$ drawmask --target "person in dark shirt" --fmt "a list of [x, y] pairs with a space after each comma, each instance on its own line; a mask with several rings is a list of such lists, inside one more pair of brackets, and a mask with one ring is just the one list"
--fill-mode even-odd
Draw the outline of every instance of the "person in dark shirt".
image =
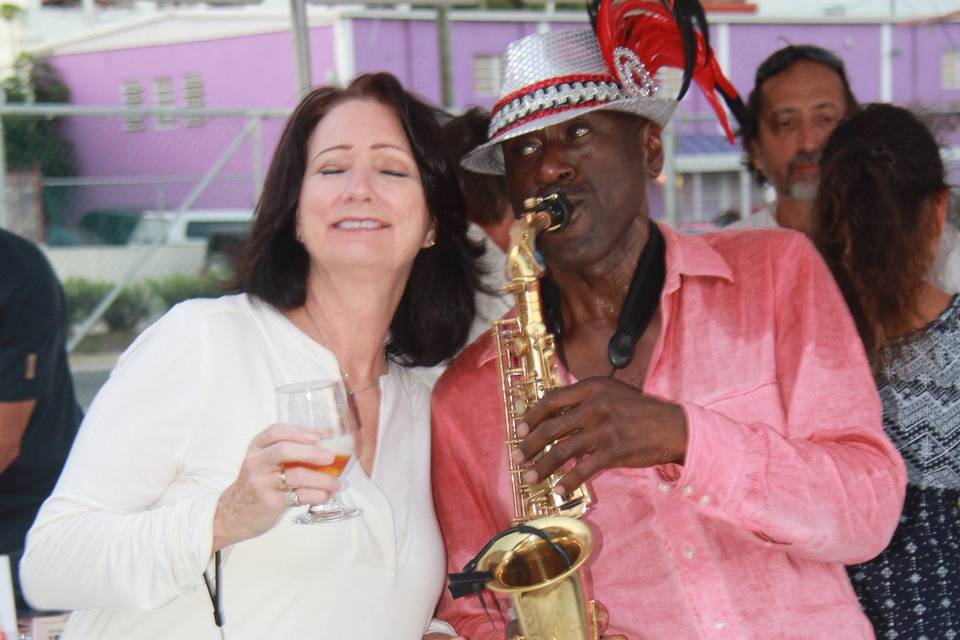
[[63, 290], [49, 263], [38, 248], [30, 242], [5, 230], [0, 230], [0, 379], [0, 554], [11, 556], [16, 606], [21, 614], [29, 609], [20, 592], [17, 576], [17, 567], [27, 532], [40, 506], [54, 487], [83, 415], [76, 400], [65, 347], [66, 328]]

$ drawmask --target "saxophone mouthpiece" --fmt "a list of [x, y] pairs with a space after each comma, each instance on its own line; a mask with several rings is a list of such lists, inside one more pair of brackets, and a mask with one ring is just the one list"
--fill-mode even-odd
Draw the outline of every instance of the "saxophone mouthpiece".
[[550, 216], [551, 224], [547, 231], [557, 231], [564, 228], [571, 214], [572, 207], [561, 191], [557, 191], [546, 196], [529, 198], [523, 201], [524, 209], [529, 213], [540, 211], [547, 213]]

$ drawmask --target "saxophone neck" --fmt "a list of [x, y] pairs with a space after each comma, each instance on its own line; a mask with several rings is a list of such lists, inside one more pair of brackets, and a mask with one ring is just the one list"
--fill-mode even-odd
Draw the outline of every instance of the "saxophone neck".
[[546, 212], [536, 211], [525, 215], [514, 223], [510, 230], [510, 243], [507, 251], [506, 274], [508, 281], [512, 283], [533, 281], [538, 279], [544, 274], [544, 267], [536, 257], [536, 240], [537, 236], [551, 226], [551, 218]]
[[515, 285], [519, 282], [527, 283], [542, 276], [545, 269], [536, 256], [536, 238], [545, 231], [557, 231], [563, 228], [569, 219], [572, 207], [561, 191], [557, 191], [543, 197], [535, 197], [526, 199], [523, 204], [526, 213], [516, 221], [510, 230], [510, 243], [507, 253], [506, 275], [508, 280]]

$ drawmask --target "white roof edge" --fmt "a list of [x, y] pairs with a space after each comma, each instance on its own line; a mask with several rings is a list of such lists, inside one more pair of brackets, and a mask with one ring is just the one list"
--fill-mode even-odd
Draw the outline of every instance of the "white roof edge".
[[[192, 21], [247, 22], [259, 19], [268, 19], [272, 21], [289, 20], [289, 12], [280, 10], [264, 10], [248, 6], [232, 8], [216, 7], [200, 9], [164, 9], [150, 15], [134, 17], [118, 24], [110, 24], [85, 34], [27, 46], [24, 50], [32, 54], [55, 53], [57, 49], [93, 42], [97, 39], [173, 19]], [[799, 25], [858, 24], [915, 23], [923, 18], [906, 18], [829, 16], [807, 17], [708, 12], [708, 20], [714, 24], [784, 24]], [[365, 18], [385, 20], [433, 20], [436, 14], [435, 9], [425, 8], [400, 9], [364, 8], [347, 5], [322, 6], [307, 5], [309, 26], [329, 26], [339, 18]], [[449, 20], [460, 22], [487, 22], [588, 23], [585, 11], [557, 11], [550, 13], [533, 9], [496, 11], [452, 7], [449, 11]], [[193, 40], [185, 39], [181, 42], [221, 39], [254, 33], [273, 33], [284, 29], [277, 29], [275, 24], [264, 24], [260, 29], [214, 37], [206, 36]], [[150, 46], [149, 42], [137, 46]], [[98, 50], [94, 46], [86, 51]]]
[[707, 154], [701, 153], [685, 154], [678, 152], [676, 156], [676, 171], [680, 173], [716, 173], [737, 172], [743, 169], [742, 154], [725, 152], [726, 153]]
[[[482, 21], [498, 22], [503, 21], [536, 22], [588, 22], [586, 11], [574, 11], [562, 10], [551, 13], [535, 10], [512, 10], [494, 11], [474, 10], [452, 7], [448, 10], [449, 20], [473, 22]], [[764, 15], [718, 12], [714, 13], [707, 11], [707, 19], [712, 24], [730, 23], [735, 24], [880, 24], [892, 22], [888, 17], [839, 17], [829, 16], [807, 17], [788, 16], [780, 17]], [[416, 8], [407, 10], [372, 8], [353, 8], [345, 7], [342, 15], [357, 18], [367, 18], [405, 20], [432, 19], [435, 15], [435, 10], [427, 8]], [[916, 21], [916, 17], [909, 19], [896, 19], [894, 23]]]
[[[117, 34], [173, 19], [182, 19], [194, 21], [223, 21], [246, 22], [259, 19], [290, 22], [289, 12], [272, 10], [268, 11], [235, 11], [228, 9], [222, 13], [220, 7], [211, 10], [181, 9], [166, 9], [144, 16], [134, 17], [127, 21], [109, 24], [81, 35], [67, 37], [24, 47], [25, 52], [33, 55], [53, 53], [58, 49], [95, 41], [100, 38]], [[343, 11], [339, 8], [329, 7], [309, 7], [308, 16], [308, 26], [328, 26], [333, 24]], [[231, 38], [243, 35], [251, 35], [251, 30], [238, 33], [228, 33], [221, 36], [212, 36], [193, 39], [185, 38], [182, 42]], [[261, 30], [255, 33], [272, 33], [289, 30], [288, 26], [278, 29], [275, 24], [264, 24]], [[172, 43], [168, 42], [157, 43], [146, 42], [122, 48], [131, 48]], [[97, 48], [91, 48], [83, 52], [94, 52]]]

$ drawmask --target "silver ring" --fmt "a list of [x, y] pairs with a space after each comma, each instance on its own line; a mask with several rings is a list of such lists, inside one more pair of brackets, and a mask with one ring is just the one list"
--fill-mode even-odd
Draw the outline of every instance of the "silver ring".
[[283, 490], [289, 489], [289, 487], [285, 473], [285, 470], [282, 469], [279, 473], [280, 487]]
[[301, 503], [297, 493], [296, 494], [297, 488], [289, 488], [286, 492], [286, 497], [287, 503], [289, 507], [299, 507]]

